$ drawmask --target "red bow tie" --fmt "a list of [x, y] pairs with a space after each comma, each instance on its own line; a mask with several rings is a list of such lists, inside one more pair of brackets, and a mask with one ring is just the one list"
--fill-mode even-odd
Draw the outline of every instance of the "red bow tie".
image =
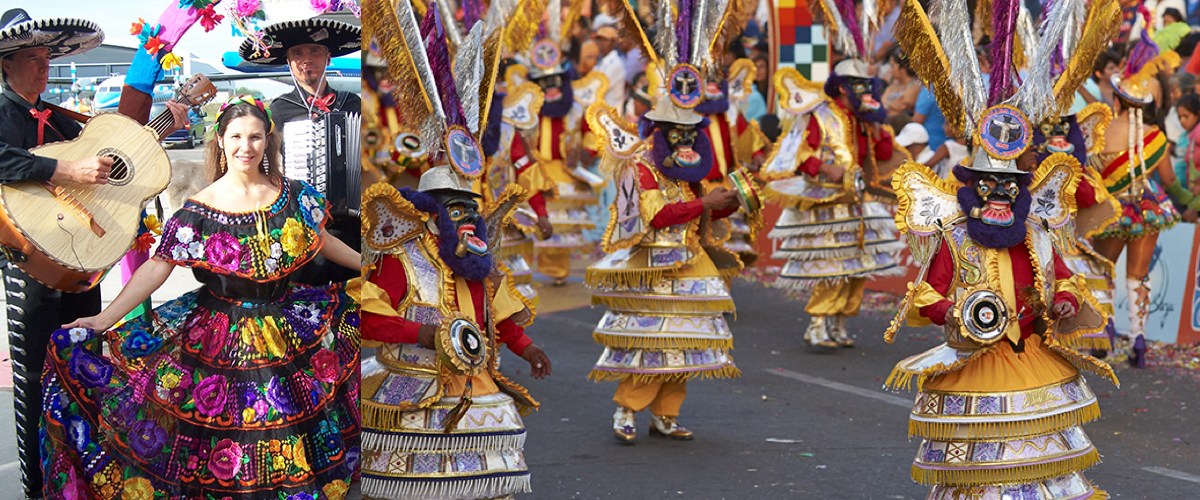
[[44, 142], [44, 127], [48, 124], [48, 120], [51, 115], [52, 111], [48, 109], [40, 111], [31, 108], [30, 111], [31, 115], [38, 121], [38, 146], [42, 145]]
[[331, 93], [319, 99], [312, 96], [307, 97], [307, 101], [309, 104], [314, 106], [323, 113], [329, 113], [330, 109], [329, 107], [333, 102], [335, 98], [335, 94]]

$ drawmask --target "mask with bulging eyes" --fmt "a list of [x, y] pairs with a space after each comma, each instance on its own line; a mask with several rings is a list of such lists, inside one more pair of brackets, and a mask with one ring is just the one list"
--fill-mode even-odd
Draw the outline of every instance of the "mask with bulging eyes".
[[699, 132], [694, 125], [670, 124], [664, 124], [662, 132], [672, 153], [668, 159], [674, 166], [683, 167], [695, 167], [701, 163], [701, 156], [693, 149]]
[[[455, 245], [455, 254], [459, 257], [464, 257], [469, 253], [477, 255], [486, 255], [489, 251], [488, 246], [484, 238], [477, 235], [477, 230], [484, 222], [479, 212], [479, 206], [477, 201], [471, 197], [460, 194], [447, 194], [436, 196], [449, 218], [448, 224], [439, 224], [439, 226], [448, 229], [452, 228]], [[443, 228], [441, 237], [444, 241], [451, 238]], [[478, 234], [483, 234], [480, 230]]]
[[1045, 143], [1038, 147], [1039, 152], [1044, 153], [1065, 153], [1070, 154], [1074, 152], [1075, 146], [1069, 142], [1068, 137], [1070, 130], [1070, 124], [1065, 119], [1061, 118], [1053, 118], [1040, 126], [1040, 130], [1045, 139]]
[[562, 75], [552, 75], [535, 80], [535, 82], [543, 91], [546, 103], [552, 103], [560, 101], [563, 97], [563, 92], [562, 88], [564, 80]]
[[857, 113], [874, 113], [879, 111], [883, 108], [878, 96], [875, 95], [875, 87], [873, 79], [868, 79], [849, 77], [846, 85], [848, 89], [857, 99], [859, 103]]
[[1020, 188], [1016, 176], [1011, 174], [995, 174], [985, 174], [976, 182], [975, 191], [982, 205], [973, 209], [970, 215], [989, 225], [1000, 226], [1011, 226], [1015, 219], [1012, 208], [1020, 193]]

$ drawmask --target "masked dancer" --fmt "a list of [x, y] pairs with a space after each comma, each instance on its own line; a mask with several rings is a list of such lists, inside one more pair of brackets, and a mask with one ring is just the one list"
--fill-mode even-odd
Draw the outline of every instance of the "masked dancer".
[[[477, 22], [462, 40], [452, 64], [446, 30], [438, 8], [429, 8], [422, 23], [407, 0], [394, 5], [367, 5], [364, 17], [389, 59], [389, 76], [400, 94], [420, 97], [406, 102], [400, 115], [405, 125], [422, 131], [422, 143], [439, 146], [430, 153], [435, 165], [422, 176], [417, 190], [398, 190], [384, 183], [371, 186], [364, 195], [364, 234], [368, 281], [363, 286], [363, 345], [376, 347], [376, 356], [363, 363], [363, 422], [365, 431], [362, 473], [365, 499], [498, 499], [529, 490], [529, 471], [523, 456], [525, 429], [520, 416], [538, 406], [524, 389], [501, 375], [497, 367], [499, 343], [529, 362], [532, 375], [539, 378], [551, 373], [550, 359], [523, 332], [532, 312], [493, 258], [501, 243], [504, 223], [525, 193], [513, 183], [485, 206], [471, 184], [483, 176], [486, 165], [478, 140], [490, 117], [485, 111], [494, 92], [493, 76], [500, 52], [500, 36], [484, 36], [506, 23]], [[409, 39], [425, 40], [421, 45], [407, 46]], [[492, 7], [513, 11], [497, 0]]]
[[[1079, 168], [1061, 162], [1030, 174], [1016, 167], [1035, 160], [1032, 125], [1058, 115], [1070, 102], [1098, 47], [1081, 48], [1072, 56], [1064, 87], [1045, 84], [1051, 50], [1063, 37], [1062, 28], [1081, 5], [1058, 4], [1049, 16], [1051, 29], [1044, 33], [1030, 75], [1017, 87], [1010, 43], [993, 44], [991, 87], [985, 86], [972, 57], [965, 4], [946, 3], [942, 12], [943, 33], [935, 33], [918, 2], [907, 0], [897, 24], [897, 39], [908, 54], [921, 54], [914, 65], [939, 97], [939, 104], [952, 127], [976, 138], [971, 156], [954, 170], [955, 180], [942, 180], [921, 164], [908, 163], [894, 174], [893, 185], [899, 200], [896, 222], [921, 268], [884, 340], [890, 341], [905, 317], [910, 326], [943, 325], [946, 343], [898, 363], [886, 383], [891, 388], [908, 388], [915, 377], [919, 391], [910, 416], [909, 433], [923, 438], [912, 466], [912, 479], [932, 487], [928, 498], [942, 500], [972, 495], [978, 498], [1085, 499], [1108, 498], [1080, 473], [1100, 460], [1098, 452], [1080, 426], [1099, 417], [1097, 400], [1081, 373], [1087, 371], [1117, 381], [1109, 365], [1060, 344], [1059, 337], [1102, 331], [1106, 321], [1081, 275], [1072, 274], [1058, 253], [1051, 234], [1069, 227], [1073, 197], [1068, 187], [1078, 183]], [[1116, 2], [1104, 2], [1083, 38], [1102, 45], [1115, 34], [1120, 17]], [[997, 3], [992, 14], [997, 40], [1011, 40], [1017, 6]]]
[[[775, 283], [781, 288], [813, 290], [805, 311], [812, 317], [803, 337], [810, 346], [828, 349], [855, 345], [846, 328], [847, 319], [859, 313], [866, 281], [870, 278], [904, 274], [894, 252], [904, 247], [896, 240], [889, 205], [895, 198], [886, 182], [892, 170], [908, 157], [906, 149], [896, 144], [889, 126], [881, 125], [887, 114], [879, 101], [883, 82], [867, 75], [867, 65], [859, 55], [864, 53], [853, 10], [837, 11], [849, 4], [816, 2], [831, 12], [839, 12], [835, 44], [847, 57], [837, 62], [823, 88], [808, 81], [795, 70], [783, 69], [776, 73], [775, 84], [779, 96], [784, 135], [778, 142], [759, 177], [770, 182], [767, 187], [768, 196], [788, 204], [769, 235], [780, 242], [774, 258], [788, 260]], [[867, 9], [859, 23], [870, 24]]]

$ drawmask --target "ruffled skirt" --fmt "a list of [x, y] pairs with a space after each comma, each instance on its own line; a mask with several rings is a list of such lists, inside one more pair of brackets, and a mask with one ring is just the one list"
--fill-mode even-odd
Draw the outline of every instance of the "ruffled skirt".
[[[1045, 344], [1037, 335], [1025, 339], [1023, 352], [1017, 353], [1006, 340], [975, 353], [956, 351], [944, 345], [900, 362], [889, 383], [894, 387], [905, 385], [898, 373], [920, 374], [922, 384], [910, 416], [909, 434], [923, 438], [912, 466], [913, 480], [932, 486], [929, 499], [950, 500], [963, 491], [971, 491], [971, 498], [995, 499], [1074, 500], [1108, 498], [1080, 473], [1100, 460], [1098, 452], [1080, 426], [1100, 416], [1096, 397], [1074, 364], [1101, 363]], [[1105, 371], [1098, 364], [1094, 371]]]
[[848, 279], [900, 275], [905, 271], [894, 254], [906, 246], [896, 238], [893, 217], [886, 205], [878, 202], [866, 202], [861, 204], [831, 203], [803, 210], [792, 207], [784, 210], [769, 237], [779, 241], [778, 248], [771, 258], [787, 261], [776, 281], [776, 286], [793, 289], [808, 289], [821, 282], [834, 283]]
[[43, 462], [46, 499], [277, 500], [282, 497], [341, 500], [357, 474], [359, 451], [359, 325], [357, 305], [339, 284], [326, 289], [291, 285], [280, 300], [264, 304], [230, 302], [201, 288], [156, 308], [149, 323], [143, 317], [101, 334], [83, 329], [55, 331], [44, 373]]
[[1132, 199], [1124, 194], [1114, 194], [1121, 206], [1121, 215], [1117, 221], [1110, 224], [1095, 238], [1119, 238], [1127, 240], [1138, 239], [1168, 229], [1176, 224], [1182, 218], [1168, 196], [1157, 183], [1151, 180], [1149, 188], [1142, 191], [1142, 195], [1139, 200], [1136, 196]]

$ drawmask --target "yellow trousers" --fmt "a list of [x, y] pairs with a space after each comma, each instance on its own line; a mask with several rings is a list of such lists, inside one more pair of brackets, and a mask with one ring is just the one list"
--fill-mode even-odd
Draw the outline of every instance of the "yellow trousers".
[[569, 276], [570, 272], [570, 253], [562, 252], [547, 253], [545, 252], [537, 252], [537, 261], [538, 271], [543, 274], [552, 278], [565, 278]]
[[637, 411], [642, 411], [648, 407], [651, 413], [656, 416], [666, 416], [677, 417], [686, 395], [686, 381], [635, 383], [630, 377], [620, 382], [613, 399], [618, 405]]
[[834, 283], [820, 282], [814, 288], [810, 299], [805, 309], [807, 313], [813, 316], [857, 316], [861, 307], [863, 293], [866, 278], [852, 278]]

